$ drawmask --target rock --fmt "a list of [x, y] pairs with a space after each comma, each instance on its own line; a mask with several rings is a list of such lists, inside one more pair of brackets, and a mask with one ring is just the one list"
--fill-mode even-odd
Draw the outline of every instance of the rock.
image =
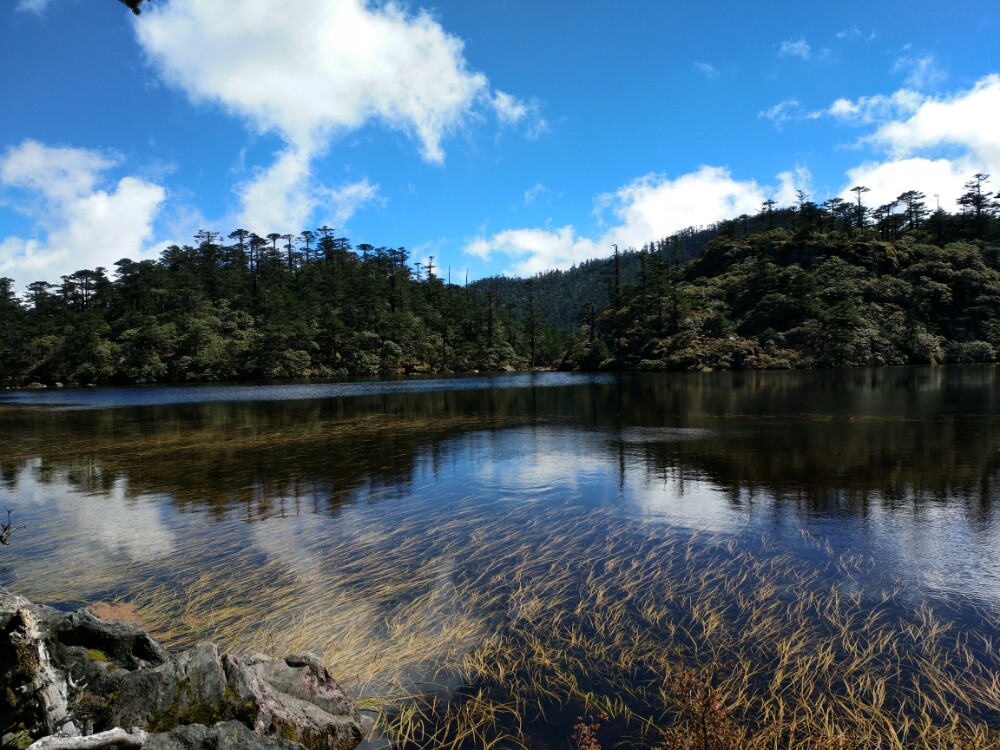
[[[296, 740], [312, 750], [338, 750], [355, 746], [363, 737], [362, 719], [353, 703], [317, 656], [306, 651], [281, 659], [273, 659], [260, 655], [227, 660], [226, 670], [231, 679], [230, 684], [243, 700], [254, 703], [256, 709], [255, 726], [257, 731]], [[266, 689], [258, 691], [254, 678]]]
[[149, 735], [144, 746], [144, 750], [301, 750], [303, 745], [288, 740], [264, 737], [255, 733], [237, 721], [219, 722], [211, 727], [195, 724], [178, 727], [170, 732]]
[[5, 746], [22, 746], [47, 735], [77, 735], [79, 726], [88, 728], [84, 735], [125, 727], [150, 732], [145, 747], [173, 750], [220, 750], [246, 747], [273, 750], [351, 750], [359, 744], [367, 728], [355, 706], [317, 656], [304, 652], [278, 660], [259, 654], [243, 656], [221, 654], [214, 644], [202, 643], [175, 655], [168, 654], [149, 634], [133, 623], [104, 620], [83, 609], [69, 614], [33, 604], [0, 588], [0, 686], [0, 736]]
[[47, 387], [44, 384], [37, 382], [30, 382], [25, 388], [32, 389], [43, 389]]
[[168, 653], [145, 631], [137, 625], [125, 621], [100, 619], [85, 608], [69, 614], [60, 614], [50, 617], [50, 629], [55, 640], [65, 646], [77, 646], [92, 650], [98, 650], [123, 667], [132, 669], [149, 664], [160, 664], [169, 658]]
[[181, 653], [155, 668], [139, 669], [123, 676], [119, 688], [109, 705], [110, 721], [119, 726], [140, 726], [155, 732], [170, 730], [178, 725], [195, 723], [206, 724], [237, 718], [238, 707], [236, 694], [227, 695], [227, 682], [220, 655], [214, 644], [202, 643], [189, 650]]

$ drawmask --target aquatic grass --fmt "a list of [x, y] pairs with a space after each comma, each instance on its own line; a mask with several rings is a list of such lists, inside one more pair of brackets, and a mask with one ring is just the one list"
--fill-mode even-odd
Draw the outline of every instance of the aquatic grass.
[[[200, 516], [180, 517], [178, 547], [167, 556], [86, 569], [90, 580], [63, 582], [58, 554], [21, 572], [20, 589], [58, 603], [103, 597], [128, 603], [171, 649], [209, 638], [232, 650], [290, 653], [305, 648], [319, 653], [348, 690], [377, 712], [376, 733], [405, 748], [532, 747], [566, 740], [578, 716], [604, 714], [602, 741], [605, 746], [674, 747], [710, 718], [716, 736], [758, 748], [1000, 748], [997, 726], [1000, 693], [997, 613], [961, 600], [929, 603], [901, 583], [874, 575], [870, 561], [854, 553], [838, 554], [822, 539], [803, 534], [801, 549], [780, 549], [769, 536], [690, 534], [628, 518], [607, 508], [533, 506], [469, 498], [451, 499], [446, 520], [428, 525], [428, 501], [393, 507], [393, 524], [374, 524], [363, 504], [333, 525], [312, 514], [227, 516], [206, 524]], [[83, 544], [84, 529], [62, 528], [62, 544]]]

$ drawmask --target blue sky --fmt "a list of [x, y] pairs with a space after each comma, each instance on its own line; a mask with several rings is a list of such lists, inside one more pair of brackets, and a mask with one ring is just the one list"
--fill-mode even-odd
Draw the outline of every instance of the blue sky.
[[192, 244], [197, 230], [296, 233], [326, 224], [357, 243], [409, 248], [414, 261], [430, 257], [456, 281], [499, 273], [528, 274], [609, 254], [611, 243], [635, 247], [681, 228], [757, 211], [766, 198], [790, 205], [798, 188], [820, 202], [864, 183], [872, 206], [887, 202], [906, 189], [921, 190], [948, 210], [974, 172], [1000, 173], [1000, 3], [974, 0], [947, 7], [932, 2], [742, 2], [439, 0], [432, 5], [327, 0], [154, 0], [138, 20], [115, 0], [0, 0], [0, 276], [14, 277], [17, 287], [100, 265], [110, 269], [119, 258], [154, 258], [169, 244]]

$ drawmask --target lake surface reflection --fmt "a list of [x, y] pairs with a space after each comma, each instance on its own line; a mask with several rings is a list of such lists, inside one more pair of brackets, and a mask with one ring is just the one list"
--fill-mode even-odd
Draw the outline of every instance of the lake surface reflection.
[[[928, 607], [947, 608], [952, 630], [994, 637], [1000, 604], [1000, 371], [994, 367], [604, 376], [541, 374], [388, 382], [70, 390], [0, 393], [0, 500], [27, 526], [4, 551], [5, 583], [28, 596], [62, 606], [115, 598], [133, 603], [170, 646], [210, 637], [231, 646], [285, 652], [303, 646], [322, 653], [350, 689], [374, 696], [435, 690], [453, 696], [486, 679], [478, 662], [486, 649], [533, 642], [544, 610], [549, 634], [579, 616], [585, 637], [600, 637], [605, 622], [587, 621], [587, 611], [622, 612], [615, 633], [633, 628], [650, 642], [629, 684], [653, 683], [658, 658], [735, 655], [749, 616], [739, 598], [772, 586], [778, 600], [802, 602], [810, 591], [850, 598], [860, 617], [878, 609], [899, 633]], [[576, 697], [620, 690], [612, 678], [573, 675]], [[539, 705], [535, 724], [557, 725], [580, 707]], [[989, 719], [988, 710], [957, 699], [953, 710], [969, 721]], [[900, 665], [881, 665], [901, 683], [886, 705], [907, 706]], [[775, 615], [774, 644], [794, 638], [793, 622]], [[529, 717], [518, 742], [547, 747]], [[974, 654], [984, 670], [997, 667], [991, 645]], [[679, 647], [677, 633], [698, 629], [695, 646]], [[717, 601], [718, 625], [698, 610]], [[625, 716], [618, 731], [639, 731]], [[693, 601], [685, 586], [710, 598]], [[642, 603], [664, 601], [662, 613]], [[715, 568], [729, 576], [712, 583]]]

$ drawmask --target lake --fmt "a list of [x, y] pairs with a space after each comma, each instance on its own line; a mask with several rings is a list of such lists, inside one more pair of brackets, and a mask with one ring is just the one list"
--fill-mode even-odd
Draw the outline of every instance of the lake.
[[988, 366], [794, 372], [591, 375], [544, 373], [385, 381], [0, 391], [0, 499], [23, 528], [3, 551], [3, 584], [31, 598], [65, 608], [101, 601], [129, 607], [170, 648], [209, 638], [230, 649], [287, 653], [304, 648], [321, 654], [339, 680], [380, 723], [370, 748], [394, 741], [410, 747], [566, 747], [578, 718], [605, 715], [598, 735], [605, 747], [677, 745], [695, 725], [781, 747], [898, 747], [993, 746], [1000, 718], [1000, 368]]

